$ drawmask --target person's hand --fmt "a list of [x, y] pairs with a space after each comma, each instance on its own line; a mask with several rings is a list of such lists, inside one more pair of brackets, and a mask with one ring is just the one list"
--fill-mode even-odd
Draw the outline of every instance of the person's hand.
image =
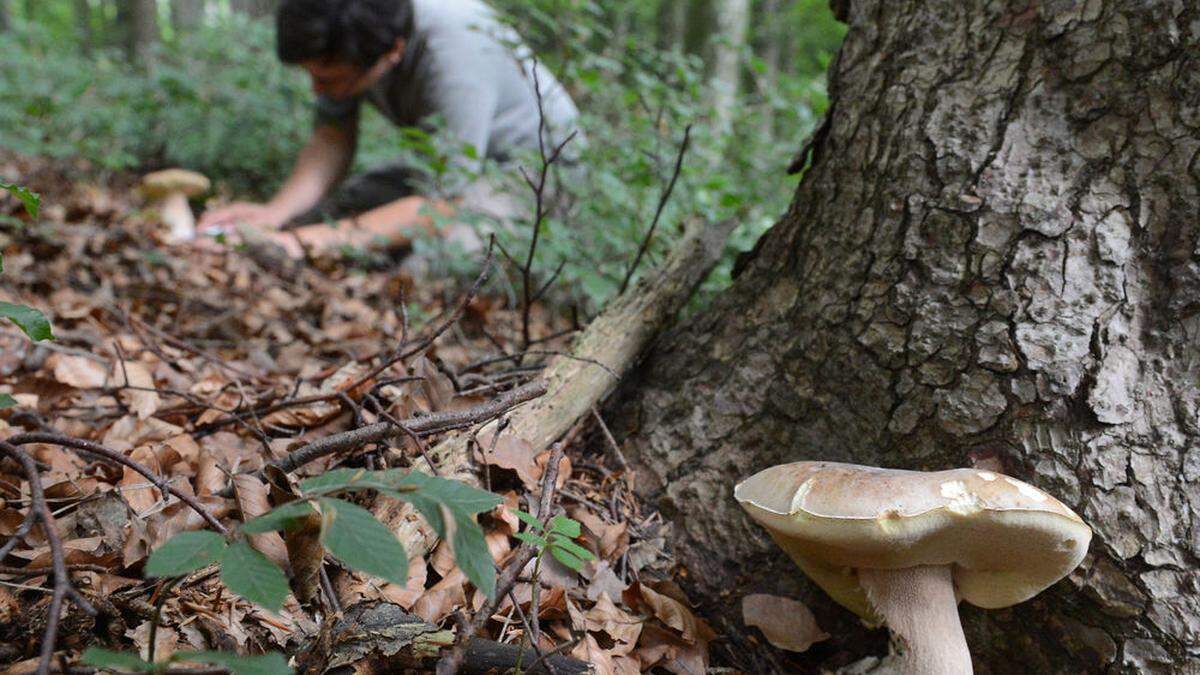
[[198, 227], [201, 234], [231, 233], [240, 225], [247, 225], [270, 230], [277, 230], [287, 221], [287, 214], [283, 213], [267, 204], [244, 202], [235, 202], [230, 204], [208, 210], [199, 218]]

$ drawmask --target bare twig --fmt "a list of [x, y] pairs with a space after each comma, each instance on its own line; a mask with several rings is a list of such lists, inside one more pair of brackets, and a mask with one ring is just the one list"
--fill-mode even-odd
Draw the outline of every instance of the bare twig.
[[310, 443], [274, 462], [275, 466], [286, 472], [290, 472], [316, 459], [395, 436], [399, 433], [428, 433], [491, 419], [521, 404], [545, 394], [546, 386], [541, 382], [534, 382], [508, 392], [492, 401], [468, 408], [406, 419], [398, 422], [387, 421], [332, 435]]
[[[499, 603], [512, 589], [523, 570], [533, 558], [537, 551], [534, 546], [526, 542], [521, 545], [514, 556], [498, 579], [494, 596], [477, 612], [473, 618], [463, 629], [455, 646], [450, 653], [439, 661], [436, 671], [437, 675], [455, 675], [461, 666], [466, 646], [497, 608]], [[552, 452], [543, 477], [537, 515], [544, 527], [548, 526], [561, 459], [563, 455], [563, 445], [557, 445]], [[537, 617], [535, 613], [531, 620], [536, 623]]]
[[683, 160], [690, 143], [690, 136], [691, 124], [685, 128], [684, 137], [679, 150], [673, 172], [669, 182], [662, 193], [652, 222], [644, 238], [634, 259], [621, 284], [619, 294], [624, 293], [633, 277], [641, 261], [651, 242], [659, 221], [673, 191], [682, 168]]
[[51, 433], [39, 432], [30, 432], [17, 435], [7, 439], [7, 443], [17, 446], [35, 443], [51, 444], [84, 452], [131, 469], [145, 477], [163, 494], [169, 494], [178, 498], [199, 515], [217, 531], [222, 534], [228, 534], [228, 530], [216, 517], [213, 513], [191, 495], [175, 488], [167, 481], [142, 464], [116, 451], [94, 442]]
[[51, 667], [64, 599], [69, 597], [81, 610], [90, 615], [97, 614], [96, 608], [73, 587], [66, 564], [64, 551], [55, 520], [46, 503], [41, 484], [41, 476], [32, 457], [22, 449], [9, 442], [0, 441], [0, 450], [21, 464], [29, 484], [32, 511], [36, 512], [51, 552], [52, 562], [53, 591], [47, 612], [47, 622], [43, 637], [37, 671], [37, 675], [48, 675]]

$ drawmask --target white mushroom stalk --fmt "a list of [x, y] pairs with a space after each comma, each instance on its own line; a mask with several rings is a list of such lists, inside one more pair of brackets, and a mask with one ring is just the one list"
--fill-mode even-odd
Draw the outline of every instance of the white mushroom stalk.
[[899, 649], [901, 671], [907, 675], [970, 675], [973, 671], [970, 653], [960, 622], [950, 566], [944, 565], [923, 565], [892, 570], [863, 568], [858, 570], [858, 579], [872, 606], [902, 643]]

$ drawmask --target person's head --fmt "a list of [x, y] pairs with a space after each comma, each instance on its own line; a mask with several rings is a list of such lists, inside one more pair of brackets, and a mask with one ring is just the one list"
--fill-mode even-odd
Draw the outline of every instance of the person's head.
[[406, 41], [412, 31], [413, 13], [411, 0], [283, 0], [277, 14], [277, 54], [284, 63], [300, 65], [310, 73], [316, 93], [335, 98], [349, 98], [361, 93], [401, 59]]

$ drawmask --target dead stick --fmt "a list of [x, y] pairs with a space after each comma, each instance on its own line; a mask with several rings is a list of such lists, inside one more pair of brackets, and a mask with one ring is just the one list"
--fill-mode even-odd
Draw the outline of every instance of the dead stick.
[[17, 435], [7, 439], [8, 443], [18, 446], [33, 443], [51, 444], [85, 452], [127, 467], [147, 478], [162, 494], [170, 494], [180, 499], [221, 534], [228, 534], [227, 528], [202, 504], [192, 496], [175, 488], [147, 467], [121, 453], [94, 442], [62, 435], [40, 432], [31, 432]]
[[[455, 675], [461, 667], [467, 645], [495, 611], [501, 601], [512, 589], [521, 573], [538, 551], [527, 542], [521, 545], [498, 580], [494, 596], [474, 616], [464, 629], [456, 645], [447, 656], [439, 661], [436, 671], [437, 675]], [[542, 487], [537, 515], [544, 527], [548, 527], [560, 462], [563, 455], [563, 446], [556, 447], [552, 453], [542, 481]], [[537, 622], [536, 614], [531, 620]]]
[[63, 602], [68, 596], [88, 615], [96, 615], [97, 611], [72, 585], [66, 565], [62, 542], [58, 534], [56, 522], [46, 503], [41, 484], [41, 476], [32, 457], [22, 449], [11, 443], [0, 441], [0, 450], [21, 464], [30, 487], [31, 510], [36, 511], [51, 552], [53, 573], [53, 591], [48, 608], [47, 624], [43, 634], [41, 651], [36, 675], [49, 675], [59, 626]]

